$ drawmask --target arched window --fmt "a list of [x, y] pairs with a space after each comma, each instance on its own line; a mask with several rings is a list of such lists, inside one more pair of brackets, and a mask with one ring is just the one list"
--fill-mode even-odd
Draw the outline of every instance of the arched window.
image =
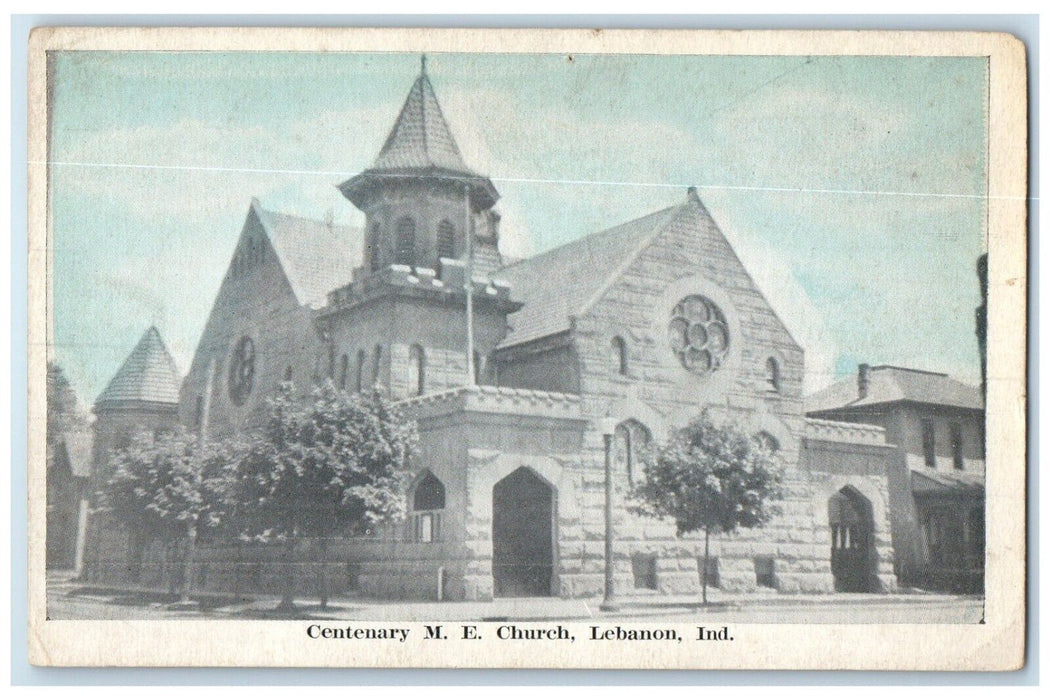
[[381, 229], [378, 222], [373, 222], [371, 229], [371, 235], [368, 250], [368, 262], [370, 270], [374, 272], [378, 270], [380, 266], [380, 240]]
[[451, 259], [455, 258], [455, 229], [452, 223], [445, 218], [439, 223], [437, 231], [437, 258], [447, 258]]
[[423, 348], [417, 344], [410, 347], [409, 356], [409, 377], [408, 382], [409, 390], [415, 393], [415, 395], [422, 395], [425, 390], [425, 358]]
[[344, 391], [347, 387], [348, 376], [349, 370], [349, 359], [347, 354], [342, 354], [340, 361], [339, 388]]
[[410, 536], [413, 541], [423, 543], [428, 543], [440, 541], [441, 537], [442, 512], [445, 507], [445, 488], [442, 482], [427, 469], [413, 491], [411, 499], [412, 507], [411, 527]]
[[765, 377], [766, 389], [771, 392], [780, 392], [781, 384], [780, 370], [779, 365], [775, 358], [771, 357], [766, 360], [765, 367]]
[[402, 265], [413, 266], [415, 253], [415, 235], [416, 229], [414, 220], [408, 217], [402, 217], [397, 221], [396, 228], [395, 262]]
[[445, 488], [441, 481], [428, 470], [419, 482], [413, 492], [413, 511], [440, 510], [445, 509]]
[[378, 384], [380, 380], [380, 376], [382, 353], [382, 346], [377, 344], [374, 349], [372, 373], [371, 378], [372, 385], [374, 386]]
[[634, 419], [628, 419], [617, 426], [614, 437], [616, 464], [625, 472], [629, 483], [633, 484], [636, 478], [641, 474], [643, 454], [651, 439], [651, 433], [643, 424]]
[[611, 344], [613, 365], [618, 375], [623, 376], [627, 376], [628, 372], [628, 356], [626, 343], [622, 337], [617, 336], [612, 339]]
[[357, 392], [363, 391], [364, 387], [365, 366], [367, 361], [367, 354], [363, 349], [358, 351], [357, 356], [355, 386]]

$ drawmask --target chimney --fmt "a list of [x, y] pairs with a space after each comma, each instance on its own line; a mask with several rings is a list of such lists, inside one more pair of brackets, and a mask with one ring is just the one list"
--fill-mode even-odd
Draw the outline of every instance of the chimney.
[[870, 365], [862, 363], [858, 365], [857, 383], [858, 391], [858, 398], [862, 399], [867, 397], [869, 388], [870, 378]]

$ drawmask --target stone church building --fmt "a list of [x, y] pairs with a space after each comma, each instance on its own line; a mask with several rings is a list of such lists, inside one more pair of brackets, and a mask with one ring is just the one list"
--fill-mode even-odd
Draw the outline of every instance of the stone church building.
[[[385, 597], [484, 600], [501, 596], [593, 596], [603, 591], [604, 417], [614, 417], [615, 565], [617, 593], [692, 593], [706, 575], [710, 585], [737, 592], [766, 587], [784, 592], [889, 591], [895, 588], [887, 468], [893, 452], [882, 427], [807, 418], [803, 406], [804, 351], [771, 308], [693, 188], [656, 211], [525, 260], [510, 262], [500, 252], [499, 194], [491, 180], [465, 164], [424, 67], [372, 166], [338, 187], [366, 217], [363, 231], [269, 211], [253, 201], [186, 378], [150, 386], [116, 407], [108, 388], [96, 406], [96, 482], [106, 478], [106, 453], [137, 419], [151, 427], [175, 419], [198, 430], [206, 411], [208, 435], [218, 438], [253, 428], [265, 414], [265, 402], [283, 380], [303, 389], [328, 378], [347, 391], [381, 387], [419, 425], [420, 443], [409, 474], [407, 521], [373, 536], [329, 547], [325, 565], [346, 587]], [[785, 497], [779, 518], [764, 528], [713, 539], [711, 563], [703, 572], [695, 540], [676, 537], [674, 525], [630, 514], [623, 495], [643, 473], [637, 457], [647, 441], [660, 440], [707, 408], [720, 419], [737, 419], [778, 452], [786, 468]], [[197, 585], [218, 590], [267, 589], [282, 572], [265, 546], [201, 550]], [[97, 579], [151, 576], [130, 563], [101, 523], [88, 550], [87, 577]], [[143, 341], [162, 370], [171, 361], [153, 330]]]

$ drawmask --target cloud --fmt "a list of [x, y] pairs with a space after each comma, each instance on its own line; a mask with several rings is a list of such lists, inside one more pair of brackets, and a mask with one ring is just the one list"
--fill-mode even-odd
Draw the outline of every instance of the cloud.
[[[683, 93], [680, 84], [624, 73], [609, 94], [595, 89], [593, 80], [552, 88], [553, 99], [537, 99], [537, 82], [563, 73], [528, 75], [505, 89], [451, 77], [438, 87], [440, 101], [468, 164], [493, 178], [502, 195], [502, 247], [507, 255], [527, 256], [682, 201], [685, 186], [695, 184], [769, 301], [807, 352], [807, 390], [829, 380], [844, 358], [915, 364], [964, 374], [976, 367], [976, 354], [968, 349], [973, 260], [981, 246], [982, 203], [964, 198], [827, 194], [814, 189], [981, 194], [983, 149], [949, 129], [935, 112], [952, 93], [919, 94], [920, 83], [886, 83], [874, 89], [834, 72], [831, 61], [823, 78], [810, 66], [785, 80], [734, 93], [729, 78], [697, 73], [707, 88]], [[165, 337], [185, 369], [212, 300], [204, 291], [217, 288], [252, 196], [271, 208], [320, 219], [330, 210], [338, 221], [358, 225], [362, 215], [341, 197], [333, 185], [370, 164], [398, 113], [405, 92], [386, 89], [401, 80], [402, 62], [381, 62], [346, 72], [334, 64], [317, 73], [316, 84], [348, 94], [346, 102], [307, 94], [316, 61], [248, 63], [253, 91], [271, 81], [276, 92], [260, 98], [257, 115], [228, 112], [241, 106], [235, 99], [206, 102], [198, 85], [176, 81], [170, 122], [136, 126], [114, 119], [67, 119], [54, 134], [54, 160], [115, 166], [54, 166], [56, 263], [65, 274], [63, 324], [81, 342], [132, 346], [162, 299], [168, 299]], [[192, 75], [219, 87], [240, 59], [217, 57]], [[110, 77], [149, 80], [151, 65], [123, 59], [109, 66]], [[115, 368], [101, 353], [75, 376], [92, 376], [98, 390]], [[725, 187], [806, 188], [805, 193], [720, 189]], [[282, 109], [284, 95], [301, 95], [308, 108]], [[727, 106], [703, 113], [719, 94]], [[148, 287], [137, 291], [117, 283], [119, 279]], [[91, 92], [79, 96], [104, 112]], [[78, 80], [90, 88], [94, 79], [89, 70]], [[292, 73], [297, 79], [291, 88], [278, 82]], [[982, 118], [978, 104], [964, 118]], [[90, 278], [83, 269], [97, 269], [101, 278]], [[94, 290], [113, 282], [107, 295]], [[928, 298], [944, 300], [923, 309]]]
[[782, 254], [771, 246], [761, 241], [760, 237], [748, 229], [748, 223], [728, 210], [722, 210], [708, 202], [712, 215], [727, 238], [754, 282], [775, 312], [805, 352], [805, 366], [804, 389], [807, 395], [833, 382], [835, 378], [835, 362], [839, 352], [835, 339], [825, 324], [822, 316], [808, 294], [793, 275], [791, 267]]

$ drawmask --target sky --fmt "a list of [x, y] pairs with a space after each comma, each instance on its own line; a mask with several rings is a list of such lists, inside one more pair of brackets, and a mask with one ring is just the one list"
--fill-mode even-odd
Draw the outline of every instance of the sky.
[[[806, 352], [806, 391], [813, 391], [856, 370], [857, 363], [892, 364], [945, 372], [976, 384], [980, 380], [973, 311], [980, 301], [974, 261], [986, 248], [986, 62], [981, 58], [430, 54], [426, 68], [468, 166], [491, 177], [501, 194], [501, 248], [507, 256], [528, 256], [682, 201], [693, 185], [768, 300]], [[395, 53], [252, 53], [52, 52], [53, 352], [86, 406], [92, 403], [149, 325], [157, 325], [181, 372], [187, 370], [253, 196], [269, 209], [361, 226], [364, 218], [333, 186], [371, 165], [419, 71], [419, 55]]]

